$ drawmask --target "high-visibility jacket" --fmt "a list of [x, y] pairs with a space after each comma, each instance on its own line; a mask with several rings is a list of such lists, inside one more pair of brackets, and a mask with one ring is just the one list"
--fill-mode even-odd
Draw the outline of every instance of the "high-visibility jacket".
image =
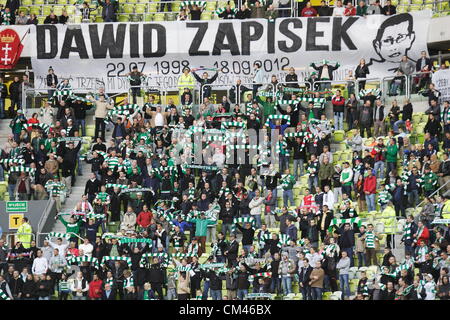
[[178, 80], [178, 86], [180, 94], [184, 91], [185, 88], [189, 88], [192, 91], [195, 87], [196, 82], [194, 78], [190, 72], [187, 76], [183, 73], [184, 74], [181, 74]]
[[17, 232], [18, 236], [18, 242], [19, 240], [22, 244], [24, 248], [29, 248], [31, 244], [32, 238], [32, 234], [31, 236], [32, 230], [32, 228], [30, 224], [26, 222], [19, 227]]

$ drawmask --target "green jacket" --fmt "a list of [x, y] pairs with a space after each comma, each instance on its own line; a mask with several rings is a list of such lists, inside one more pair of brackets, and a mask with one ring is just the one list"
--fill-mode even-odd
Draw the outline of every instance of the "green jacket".
[[334, 167], [332, 163], [327, 163], [329, 164], [322, 164], [319, 169], [318, 176], [318, 177], [320, 180], [324, 180], [331, 179], [334, 173]]
[[438, 178], [436, 174], [430, 171], [428, 174], [424, 174], [422, 178], [422, 184], [423, 190], [427, 191], [431, 191], [436, 189], [435, 188], [437, 187]]
[[390, 144], [387, 146], [386, 157], [387, 162], [397, 162], [397, 158], [398, 148], [396, 144], [394, 145], [390, 145]]
[[356, 8], [356, 15], [359, 16], [363, 16], [367, 15], [367, 11], [368, 7], [366, 6], [360, 7], [359, 4]]
[[196, 227], [195, 237], [200, 237], [207, 236], [207, 229], [208, 225], [212, 225], [216, 224], [216, 221], [211, 220], [207, 219], [193, 218], [195, 219], [191, 219], [191, 222], [195, 223]]
[[66, 228], [66, 233], [73, 233], [77, 235], [81, 234], [80, 233], [80, 228], [81, 222], [80, 220], [73, 224], [66, 221], [61, 217], [63, 216], [59, 216], [60, 221], [61, 221]]

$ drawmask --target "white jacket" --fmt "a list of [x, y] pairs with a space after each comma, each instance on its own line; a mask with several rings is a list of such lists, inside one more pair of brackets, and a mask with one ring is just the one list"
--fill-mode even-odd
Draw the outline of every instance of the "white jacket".
[[250, 212], [251, 215], [261, 215], [261, 211], [264, 205], [264, 199], [263, 197], [259, 197], [257, 200], [255, 196], [250, 202], [249, 204]]
[[335, 202], [334, 195], [333, 191], [329, 190], [328, 192], [323, 194], [323, 205], [327, 205], [330, 210], [333, 210]]
[[32, 267], [32, 273], [34, 274], [41, 275], [46, 273], [48, 269], [48, 262], [46, 258], [44, 257], [38, 257], [34, 259]]
[[82, 250], [84, 254], [84, 256], [92, 257], [93, 247], [93, 245], [89, 243], [90, 244], [80, 244], [79, 246], [79, 250]]

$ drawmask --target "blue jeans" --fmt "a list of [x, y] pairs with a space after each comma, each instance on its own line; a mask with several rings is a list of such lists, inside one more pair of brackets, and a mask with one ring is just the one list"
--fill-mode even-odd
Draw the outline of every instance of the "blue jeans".
[[228, 232], [230, 235], [232, 231], [231, 230], [231, 226], [233, 225], [229, 224], [226, 224], [222, 223], [221, 231], [224, 235], [226, 238]]
[[322, 300], [322, 288], [313, 287], [311, 288], [312, 296], [312, 300]]
[[400, 125], [406, 124], [405, 123], [405, 121], [401, 120], [396, 121], [393, 125], [393, 129], [396, 134], [398, 131], [399, 124]]
[[319, 186], [318, 185], [318, 176], [309, 176], [308, 179], [308, 188], [309, 188], [311, 193], [315, 193], [315, 187]]
[[368, 212], [377, 210], [376, 209], [375, 200], [375, 194], [366, 194], [365, 196], [367, 204], [368, 210]]
[[293, 168], [294, 172], [295, 180], [298, 180], [299, 174], [298, 176], [299, 167], [300, 169], [300, 176], [303, 176], [304, 174], [304, 160], [302, 159], [294, 159], [293, 162]]
[[211, 294], [212, 300], [222, 300], [222, 291], [220, 290], [211, 290]]
[[284, 172], [285, 170], [289, 168], [289, 156], [285, 156], [279, 155], [279, 162], [280, 172]]
[[379, 179], [384, 180], [384, 172], [385, 166], [384, 161], [378, 161], [374, 163], [374, 168], [376, 175], [376, 177]]
[[14, 197], [14, 192], [16, 185], [17, 184], [8, 184], [8, 191], [10, 199], [11, 200], [15, 200]]
[[4, 169], [2, 165], [0, 165], [0, 181], [4, 181]]
[[408, 192], [407, 191], [408, 198], [408, 202], [411, 207], [413, 207], [413, 208], [417, 206], [419, 198], [418, 190], [416, 189], [417, 190], [412, 190]]
[[3, 119], [5, 117], [4, 106], [5, 99], [1, 98], [0, 99], [0, 119]]
[[74, 124], [77, 129], [78, 131], [81, 125], [82, 135], [83, 137], [86, 136], [86, 124], [85, 119], [75, 119], [75, 123]]
[[[202, 300], [207, 300], [208, 298], [208, 294], [210, 285], [210, 281], [204, 281], [204, 287], [202, 295]], [[211, 291], [211, 296], [212, 294], [212, 289]]]
[[237, 292], [237, 298], [240, 300], [244, 300], [244, 299], [248, 294], [248, 289], [238, 289]]
[[307, 286], [305, 287], [299, 287], [300, 289], [301, 294], [302, 292], [302, 296], [303, 300], [312, 300], [311, 289], [311, 287]]
[[291, 206], [295, 206], [294, 200], [293, 197], [293, 193], [292, 189], [288, 190], [284, 190], [283, 193], [283, 206], [288, 206], [288, 199], [289, 199]]
[[282, 284], [283, 290], [285, 295], [292, 293], [292, 278], [288, 276], [283, 276], [282, 279]]
[[340, 287], [344, 297], [349, 297], [350, 295], [349, 279], [349, 275], [347, 274], [341, 274], [343, 275], [339, 275]]
[[351, 192], [352, 186], [350, 185], [348, 186], [342, 185], [342, 192], [343, 194], [347, 194], [349, 198], [350, 200], [351, 198]]
[[281, 283], [280, 278], [276, 277], [272, 277], [271, 280], [271, 284], [270, 288], [272, 293], [280, 293], [281, 291]]
[[389, 177], [389, 173], [392, 171], [395, 171], [396, 169], [396, 164], [397, 166], [396, 162], [387, 162], [387, 169], [386, 173], [387, 177]]
[[344, 113], [342, 112], [334, 112], [334, 122], [335, 130], [344, 130], [343, 123], [344, 117]]
[[358, 267], [366, 266], [365, 256], [366, 256], [364, 252], [357, 252], [358, 262]]
[[395, 82], [393, 81], [390, 87], [390, 93], [391, 95], [395, 95], [399, 94], [397, 92], [400, 86]]
[[39, 297], [38, 300], [50, 300], [50, 296], [46, 296], [44, 297]]
[[261, 215], [259, 214], [257, 215], [253, 215], [254, 219], [255, 217], [256, 227], [257, 229], [261, 228], [262, 223], [261, 219]]

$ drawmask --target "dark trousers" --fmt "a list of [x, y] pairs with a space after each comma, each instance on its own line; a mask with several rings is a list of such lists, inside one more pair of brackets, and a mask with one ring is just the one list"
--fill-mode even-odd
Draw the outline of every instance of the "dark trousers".
[[405, 208], [402, 202], [403, 201], [394, 201], [394, 205], [396, 214], [396, 216], [401, 216], [406, 217]]
[[351, 191], [352, 187], [350, 186], [344, 186], [343, 184], [342, 188], [342, 192], [344, 195], [344, 193], [348, 195], [349, 199], [351, 199]]
[[[105, 141], [105, 123], [103, 118], [95, 118], [95, 130], [94, 139], [98, 138], [96, 137], [101, 137], [102, 140]], [[99, 134], [100, 132], [100, 136]]]
[[364, 132], [368, 133], [367, 134], [367, 137], [371, 137], [371, 128], [372, 127], [368, 126], [361, 124], [360, 127], [360, 133], [361, 137], [364, 137]]
[[[140, 87], [133, 87], [131, 88], [132, 98], [133, 104], [136, 104], [137, 102], [137, 96], [140, 96]], [[163, 11], [164, 2], [163, 4], [162, 2], [162, 10], [160, 11]]]
[[300, 292], [301, 290], [303, 300], [312, 300], [311, 289], [311, 287], [309, 286], [305, 286], [301, 287], [300, 285]]
[[163, 300], [163, 295], [162, 284], [160, 283], [150, 282], [151, 286], [155, 293], [156, 292], [158, 294], [158, 298], [159, 300]]

